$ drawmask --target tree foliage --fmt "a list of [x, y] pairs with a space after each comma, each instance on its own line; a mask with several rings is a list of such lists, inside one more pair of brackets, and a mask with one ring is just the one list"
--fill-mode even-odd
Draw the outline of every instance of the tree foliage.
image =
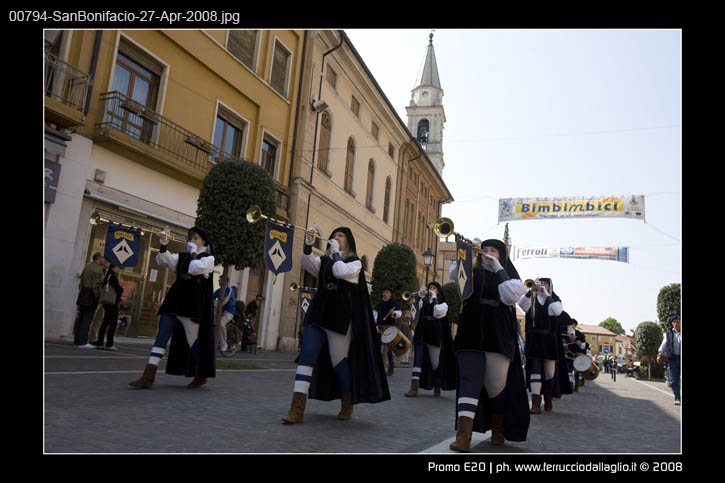
[[608, 318], [601, 322], [600, 322], [599, 326], [604, 328], [618, 335], [625, 335], [626, 331], [617, 320], [609, 316]]
[[657, 300], [657, 313], [659, 324], [663, 331], [664, 331], [672, 327], [670, 320], [671, 316], [680, 314], [681, 310], [681, 284], [677, 283], [674, 283], [669, 285], [662, 287], [659, 292]]
[[655, 360], [658, 350], [663, 338], [663, 333], [660, 327], [656, 322], [646, 321], [639, 324], [635, 330], [634, 336], [636, 349], [641, 360], [647, 362], [648, 366], [648, 378], [651, 378], [652, 372], [652, 364]]
[[442, 287], [448, 307], [448, 319], [450, 323], [458, 323], [462, 303], [460, 296], [458, 285], [456, 282], [450, 282], [442, 286]]
[[198, 199], [196, 223], [210, 232], [215, 259], [219, 264], [234, 265], [236, 269], [241, 270], [247, 267], [259, 268], [263, 263], [265, 221], [261, 220], [255, 224], [251, 224], [246, 221], [246, 213], [250, 206], [258, 205], [264, 214], [274, 216], [275, 204], [275, 190], [273, 180], [263, 168], [246, 160], [225, 160], [214, 166], [205, 177]]
[[392, 298], [400, 302], [403, 308], [407, 308], [409, 303], [402, 301], [401, 294], [407, 291], [412, 293], [418, 290], [416, 273], [417, 263], [415, 254], [411, 248], [406, 245], [398, 243], [391, 243], [382, 248], [375, 257], [372, 274], [372, 282], [371, 301], [374, 306], [382, 297], [382, 288], [389, 285], [393, 293]]

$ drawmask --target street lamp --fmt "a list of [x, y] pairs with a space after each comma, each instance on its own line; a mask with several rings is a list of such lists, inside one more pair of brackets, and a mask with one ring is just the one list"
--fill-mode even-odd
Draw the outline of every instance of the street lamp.
[[429, 247], [423, 254], [422, 253], [423, 257], [424, 264], [426, 268], [426, 288], [428, 284], [428, 276], [429, 268], [435, 255], [430, 251]]

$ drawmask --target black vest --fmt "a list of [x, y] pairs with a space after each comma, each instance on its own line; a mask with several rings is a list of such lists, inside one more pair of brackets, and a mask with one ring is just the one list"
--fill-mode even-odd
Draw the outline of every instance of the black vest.
[[197, 322], [206, 316], [205, 312], [209, 310], [210, 295], [213, 287], [212, 277], [206, 278], [202, 275], [193, 276], [188, 273], [191, 261], [212, 255], [205, 253], [194, 256], [188, 253], [180, 253], [176, 271], [176, 280], [166, 296], [163, 303], [158, 312], [160, 314], [168, 313], [178, 316], [188, 317]]
[[[313, 325], [345, 335], [347, 331], [352, 318], [352, 298], [356, 288], [355, 284], [336, 278], [332, 272], [332, 266], [336, 262], [326, 255], [321, 257], [317, 292], [305, 316], [304, 323]], [[347, 263], [358, 260], [358, 257], [351, 257], [343, 261]]]

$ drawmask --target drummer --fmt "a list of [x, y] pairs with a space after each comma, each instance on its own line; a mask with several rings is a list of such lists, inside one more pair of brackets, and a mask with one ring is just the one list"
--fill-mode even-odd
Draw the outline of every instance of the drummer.
[[[392, 299], [392, 288], [387, 284], [382, 291], [382, 300], [377, 303], [373, 310], [373, 314], [379, 334], [383, 332], [389, 327], [393, 326], [397, 327], [396, 320], [402, 317], [402, 311], [400, 305]], [[387, 348], [388, 367], [387, 376], [392, 376], [394, 372], [394, 362], [392, 349]], [[384, 345], [383, 350], [387, 349]]]
[[[583, 354], [586, 355], [590, 346], [586, 341], [586, 339], [583, 333], [577, 329], [578, 323], [577, 319], [571, 318], [571, 326], [575, 334], [575, 342], [571, 343], [569, 346], [575, 356]], [[575, 391], [578, 391], [578, 387], [584, 386], [584, 379], [576, 369], [574, 372], [574, 377]]]
[[427, 294], [417, 302], [417, 308], [420, 313], [419, 321], [414, 332], [413, 344], [414, 348], [414, 360], [410, 390], [404, 396], [409, 397], [417, 397], [419, 388], [428, 390], [434, 389], [434, 396], [441, 396], [441, 390], [454, 390], [456, 386], [456, 366], [450, 326], [447, 315], [448, 308], [442, 288], [438, 282], [432, 282], [428, 284]]

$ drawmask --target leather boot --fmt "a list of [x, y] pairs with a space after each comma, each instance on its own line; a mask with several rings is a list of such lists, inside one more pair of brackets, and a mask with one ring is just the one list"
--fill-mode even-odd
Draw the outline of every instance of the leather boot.
[[158, 368], [157, 365], [150, 364], [146, 364], [144, 371], [141, 377], [135, 381], [129, 383], [129, 385], [140, 388], [151, 388], [155, 378], [155, 374]]
[[414, 379], [412, 380], [411, 381], [411, 385], [410, 389], [407, 393], [403, 394], [407, 397], [418, 397], [419, 381], [418, 379]]
[[394, 362], [390, 362], [388, 366], [387, 377], [393, 376], [394, 370]]
[[491, 427], [492, 433], [491, 440], [493, 445], [501, 446], [504, 445], [505, 438], [504, 437], [504, 415], [499, 413], [492, 413], [491, 418]]
[[450, 444], [449, 448], [454, 451], [463, 452], [467, 453], [471, 452], [471, 442], [473, 423], [473, 419], [463, 416], [459, 416], [457, 422], [457, 429], [456, 440]]
[[286, 424], [294, 424], [303, 422], [304, 412], [306, 406], [307, 396], [306, 394], [297, 392], [293, 392], [293, 397], [291, 405], [289, 412], [286, 416], [282, 417], [282, 421]]
[[573, 393], [574, 392], [578, 392], [578, 383], [574, 382], [571, 383]]
[[552, 390], [551, 389], [543, 391], [543, 395], [545, 403], [544, 408], [545, 411], [552, 411], [553, 408], [552, 403]]
[[532, 414], [541, 414], [542, 410], [541, 409], [541, 395], [537, 394], [533, 394], [532, 397], [532, 406], [530, 410], [531, 415]]
[[351, 419], [353, 412], [354, 404], [353, 406], [352, 392], [343, 392], [341, 395], [341, 410], [337, 417], [340, 420], [347, 420]]
[[441, 384], [440, 378], [434, 378], [433, 382], [434, 388], [434, 397], [437, 396], [441, 396], [441, 388], [440, 384]]
[[199, 369], [198, 365], [195, 368], [195, 373], [194, 378], [191, 383], [187, 386], [188, 388], [195, 389], [200, 387], [206, 384], [207, 380], [206, 378], [202, 378], [198, 377]]

